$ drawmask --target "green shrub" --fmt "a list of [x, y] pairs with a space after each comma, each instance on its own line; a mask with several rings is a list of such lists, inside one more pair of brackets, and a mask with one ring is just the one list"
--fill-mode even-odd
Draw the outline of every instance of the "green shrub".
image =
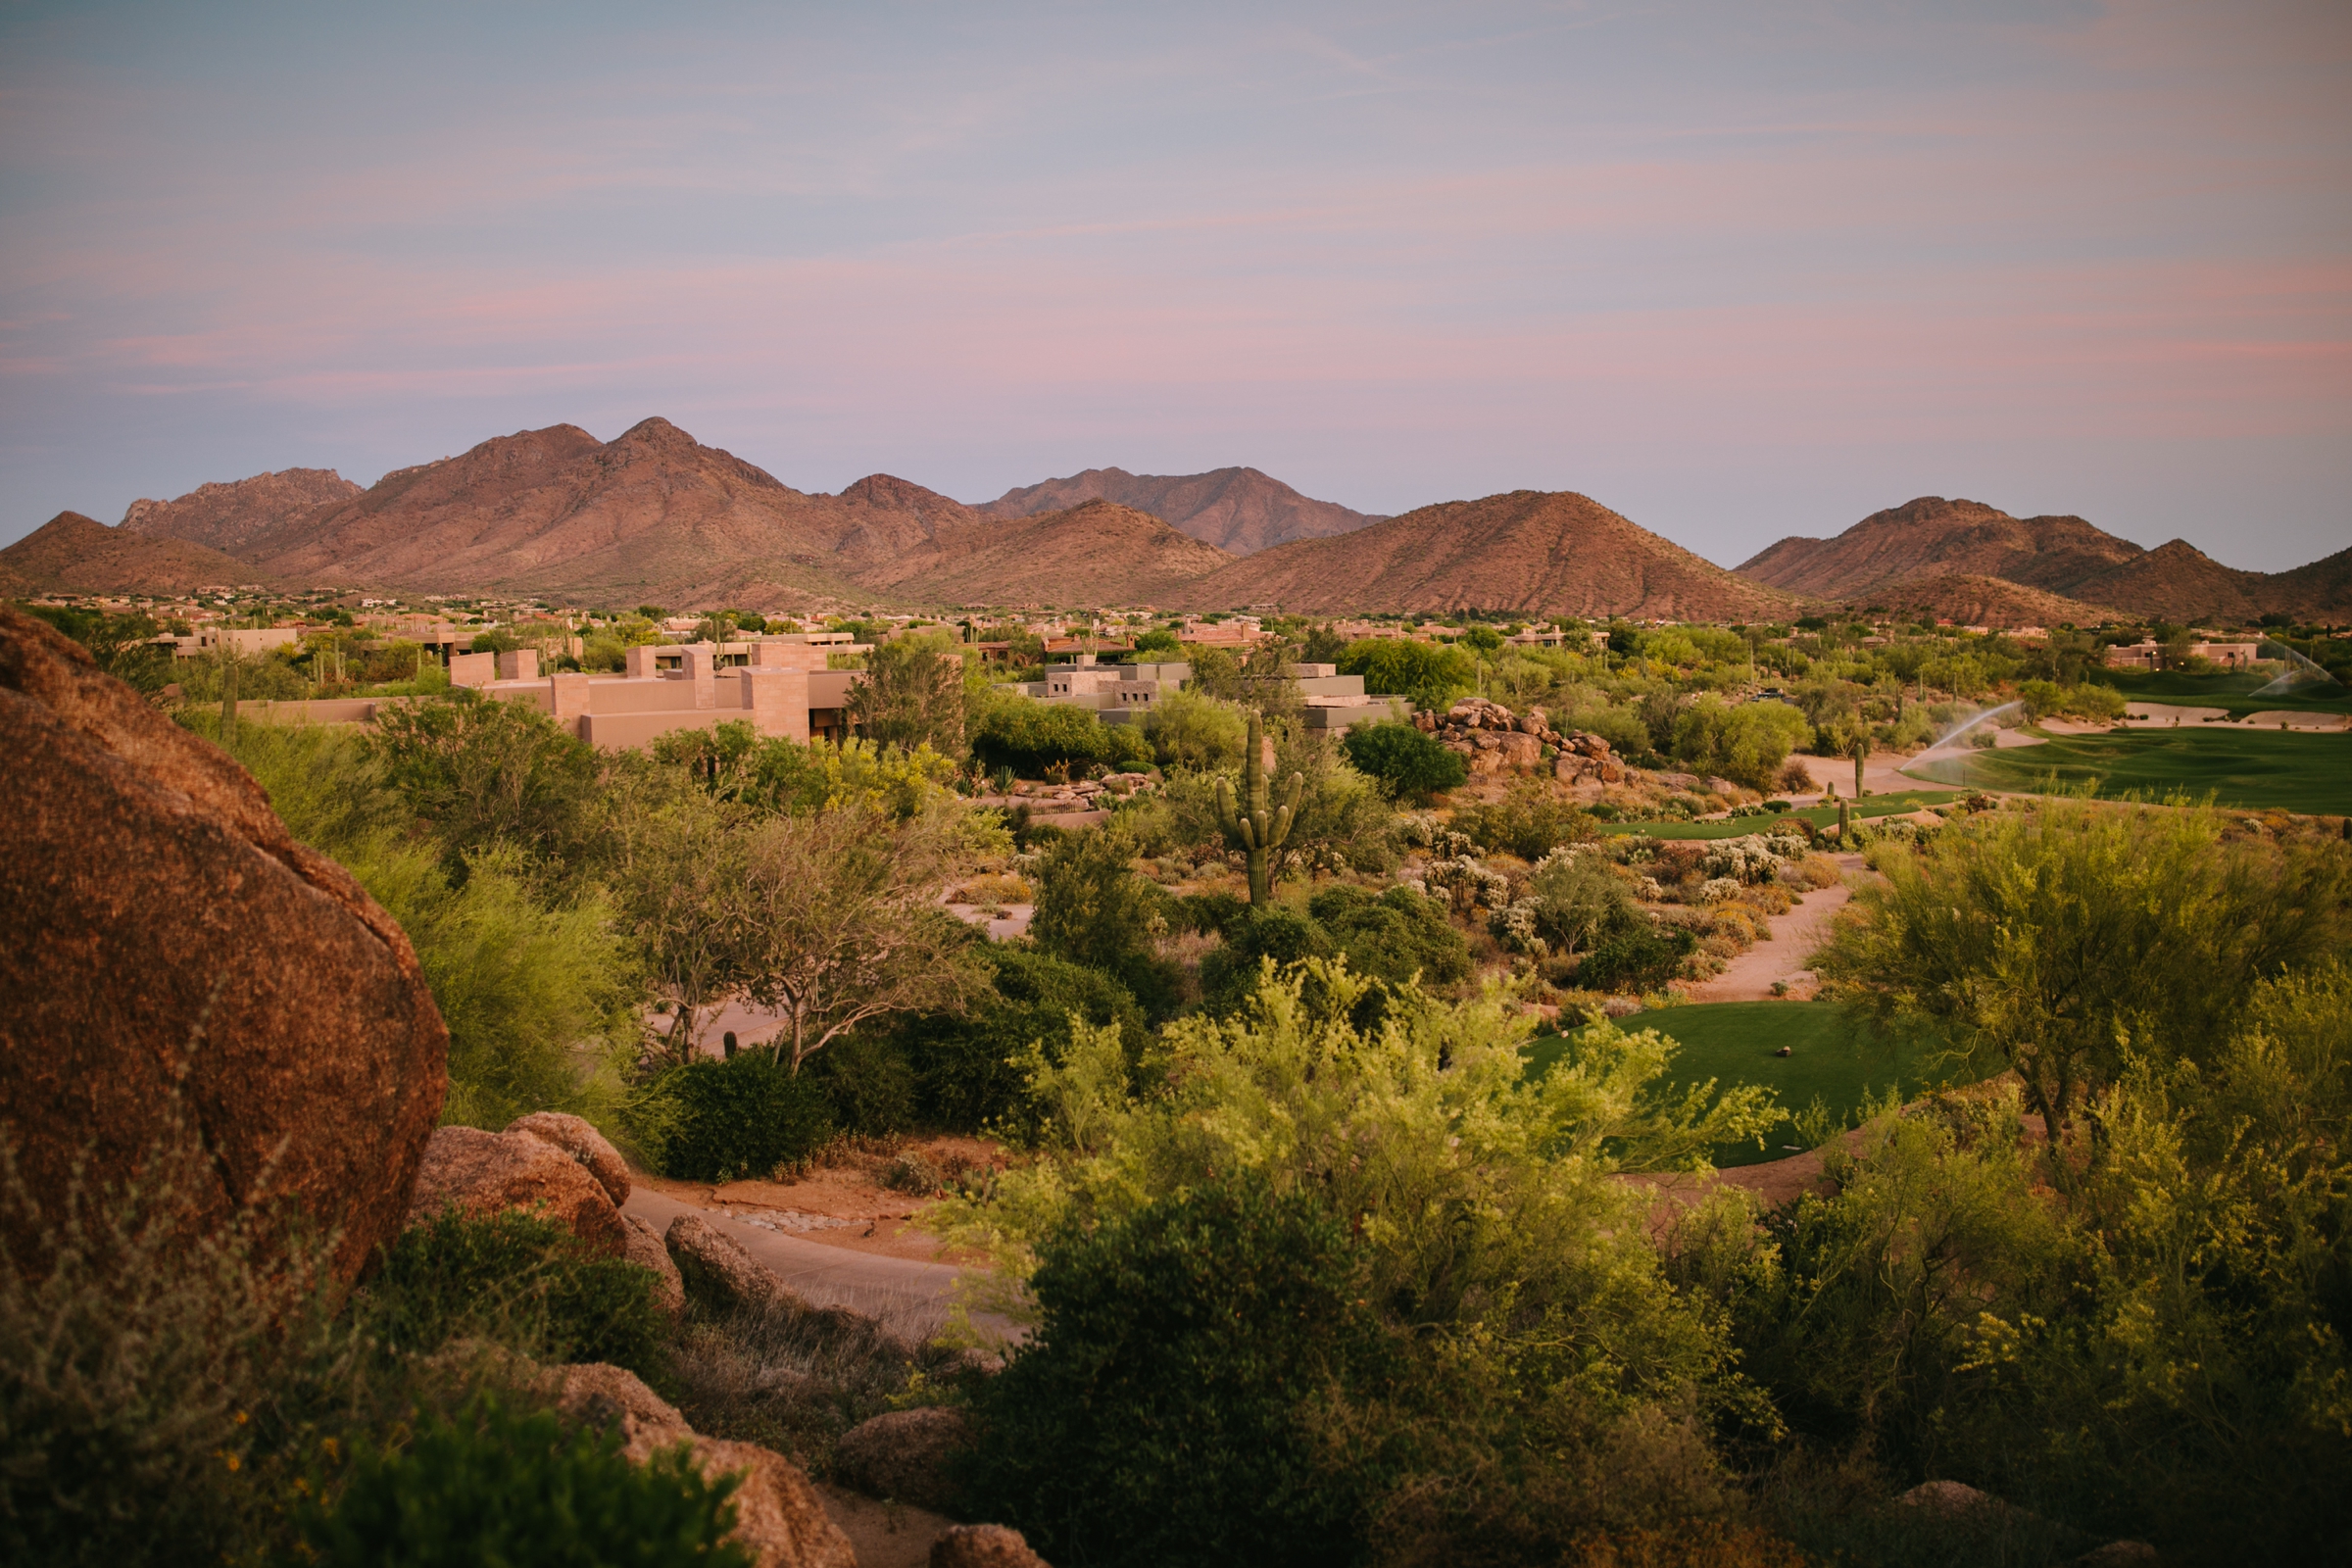
[[997, 945], [983, 951], [993, 976], [991, 987], [960, 1013], [923, 1013], [901, 1019], [885, 1039], [903, 1056], [916, 1082], [920, 1113], [933, 1125], [955, 1131], [977, 1131], [996, 1121], [1020, 1126], [1030, 1119], [1027, 1083], [1030, 1049], [1035, 1045], [1049, 1062], [1060, 1060], [1070, 1041], [1072, 1014], [1091, 1025], [1117, 1025], [1132, 1056], [1140, 1054], [1147, 1037], [1145, 1018], [1133, 996], [1112, 977], [1053, 955], [1017, 945]]
[[1324, 889], [1309, 900], [1308, 910], [1329, 932], [1334, 951], [1346, 956], [1352, 970], [1396, 987], [1419, 975], [1422, 983], [1435, 988], [1467, 979], [1472, 967], [1467, 942], [1446, 917], [1444, 906], [1403, 886], [1394, 886], [1375, 896], [1364, 889], [1342, 885]]
[[563, 1568], [751, 1568], [753, 1555], [725, 1538], [733, 1523], [735, 1477], [705, 1481], [683, 1444], [639, 1467], [622, 1455], [618, 1432], [565, 1431], [551, 1413], [518, 1413], [485, 1394], [452, 1418], [426, 1416], [400, 1444], [367, 1445], [354, 1454], [334, 1504], [310, 1510], [302, 1525], [306, 1560], [343, 1568], [434, 1568], [486, 1564]]
[[695, 1180], [719, 1181], [767, 1175], [777, 1167], [801, 1159], [833, 1135], [831, 1108], [824, 1086], [813, 1076], [795, 1074], [777, 1064], [767, 1052], [755, 1049], [727, 1061], [701, 1060], [668, 1070], [652, 1087], [650, 1097], [664, 1114], [659, 1117], [640, 1110], [640, 1127], [665, 1122], [658, 1141], [639, 1134], [663, 1175]]
[[1174, 1010], [1178, 986], [1173, 967], [1156, 955], [1155, 940], [1166, 928], [1165, 896], [1156, 885], [1132, 870], [1137, 846], [1123, 833], [1108, 827], [1073, 834], [1046, 851], [1036, 873], [1038, 892], [1029, 936], [1041, 949], [1113, 977], [1135, 997], [1150, 1018], [1162, 1018]]
[[1336, 661], [1339, 673], [1363, 675], [1367, 693], [1407, 697], [1420, 709], [1444, 711], [1457, 698], [1467, 694], [1476, 686], [1476, 660], [1460, 649], [1405, 639], [1363, 639], [1348, 645]]
[[[1402, 886], [1378, 894], [1345, 884], [1318, 891], [1303, 911], [1286, 906], [1255, 912], [1243, 906], [1240, 916], [1222, 925], [1223, 944], [1204, 955], [1201, 965], [1203, 1004], [1212, 1015], [1227, 1015], [1242, 1005], [1258, 987], [1261, 964], [1270, 958], [1279, 970], [1310, 958], [1344, 957], [1349, 970], [1378, 983], [1364, 995], [1351, 1020], [1359, 1028], [1375, 1027], [1394, 992], [1416, 978], [1432, 987], [1457, 982], [1468, 975], [1472, 965], [1466, 942], [1446, 919], [1442, 905]], [[1319, 995], [1319, 983], [1309, 977], [1309, 994]]]
[[1143, 728], [1161, 766], [1201, 771], [1216, 771], [1241, 766], [1246, 740], [1245, 718], [1240, 709], [1200, 693], [1176, 692], [1160, 700], [1144, 715]]
[[1390, 720], [1351, 726], [1342, 743], [1350, 763], [1363, 774], [1377, 781], [1393, 799], [1424, 802], [1437, 793], [1459, 787], [1468, 777], [1467, 760], [1406, 722]]
[[1688, 929], [1663, 926], [1639, 915], [1608, 932], [1587, 953], [1575, 972], [1578, 986], [1592, 990], [1645, 992], [1660, 988], [1677, 973], [1683, 959], [1695, 948], [1696, 940]]
[[1330, 1380], [1374, 1381], [1385, 1351], [1377, 1321], [1364, 1304], [1346, 1228], [1302, 1197], [1277, 1198], [1265, 1181], [1243, 1178], [1183, 1192], [1094, 1229], [1067, 1228], [1043, 1246], [1032, 1285], [1044, 1318], [1037, 1332], [979, 1392], [977, 1413], [987, 1432], [962, 1477], [978, 1516], [1010, 1520], [1052, 1560], [1106, 1564], [1347, 1563], [1358, 1556], [1357, 1517], [1372, 1476], [1329, 1467], [1303, 1413]]
[[919, 1086], [915, 1070], [905, 1050], [893, 1038], [854, 1035], [838, 1041], [809, 1059], [804, 1067], [825, 1089], [836, 1124], [853, 1133], [884, 1136], [910, 1130], [919, 1119]]
[[448, 1210], [405, 1231], [384, 1251], [381, 1267], [366, 1289], [356, 1308], [377, 1338], [392, 1348], [423, 1355], [463, 1337], [487, 1339], [546, 1361], [603, 1361], [644, 1372], [657, 1370], [665, 1328], [647, 1270], [627, 1260], [597, 1255], [563, 1225], [534, 1214], [511, 1210], [478, 1218]]
[[1451, 824], [1483, 850], [1512, 854], [1532, 862], [1540, 860], [1560, 845], [1588, 840], [1595, 835], [1589, 814], [1574, 804], [1556, 798], [1548, 780], [1537, 779], [1515, 782], [1501, 802], [1458, 808]]
[[986, 770], [1007, 767], [1024, 776], [1039, 777], [1053, 766], [1094, 764], [1117, 767], [1139, 766], [1151, 761], [1151, 749], [1142, 732], [1132, 725], [1103, 725], [1091, 710], [1034, 702], [1025, 698], [1005, 698], [996, 703], [975, 727], [971, 743], [972, 753]]

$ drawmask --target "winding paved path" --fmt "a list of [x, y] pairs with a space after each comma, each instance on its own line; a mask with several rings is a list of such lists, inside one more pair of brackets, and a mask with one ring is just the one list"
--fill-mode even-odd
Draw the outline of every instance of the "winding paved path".
[[[775, 1232], [732, 1218], [719, 1209], [700, 1207], [640, 1186], [632, 1190], [624, 1207], [663, 1234], [677, 1214], [692, 1212], [710, 1222], [776, 1274], [797, 1295], [815, 1307], [838, 1306], [877, 1319], [897, 1334], [919, 1340], [931, 1338], [946, 1324], [960, 1270], [950, 1265], [852, 1250]], [[975, 1325], [1016, 1341], [1026, 1332], [997, 1314], [973, 1313]]]

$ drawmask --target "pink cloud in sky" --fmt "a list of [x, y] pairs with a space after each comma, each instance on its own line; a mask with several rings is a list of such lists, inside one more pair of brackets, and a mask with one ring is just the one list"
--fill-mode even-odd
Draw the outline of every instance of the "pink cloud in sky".
[[1821, 532], [1920, 491], [1965, 485], [2022, 511], [2080, 505], [2132, 537], [2196, 531], [2244, 497], [2267, 521], [2197, 539], [2242, 564], [2284, 565], [2352, 539], [2352, 26], [2343, 8], [2276, 3], [2232, 13], [2134, 0], [2061, 15], [1752, 6], [1576, 14], [1506, 4], [1452, 22], [1380, 13], [1008, 14], [991, 32], [745, 11], [658, 20], [584, 10], [541, 54], [483, 52], [416, 84], [428, 28], [389, 16], [269, 37], [232, 18], [182, 61], [41, 39], [0, 75], [0, 310], [3, 538], [67, 503], [92, 509], [296, 461], [366, 473], [520, 425], [667, 415], [799, 485], [829, 488], [881, 466], [972, 498], [1095, 462], [1180, 471], [1244, 461], [1372, 511], [1530, 484], [1580, 487], [1717, 558], [1745, 556], [1754, 527]]

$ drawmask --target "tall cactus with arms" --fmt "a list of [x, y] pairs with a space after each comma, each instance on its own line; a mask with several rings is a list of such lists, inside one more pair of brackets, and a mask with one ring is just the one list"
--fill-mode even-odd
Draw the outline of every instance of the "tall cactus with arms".
[[1230, 780], [1219, 778], [1215, 789], [1220, 820], [1225, 832], [1239, 839], [1246, 851], [1251, 906], [1264, 907], [1272, 902], [1273, 856], [1287, 841], [1303, 786], [1303, 775], [1295, 772], [1282, 787], [1282, 801], [1277, 808], [1272, 803], [1263, 760], [1262, 717], [1253, 711], [1249, 718], [1244, 774], [1246, 803], [1238, 803]]

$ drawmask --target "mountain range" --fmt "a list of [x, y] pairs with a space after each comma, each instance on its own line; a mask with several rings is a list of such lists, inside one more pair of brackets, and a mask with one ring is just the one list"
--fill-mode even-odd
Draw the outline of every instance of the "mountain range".
[[[1791, 592], [1865, 607], [1939, 606], [1973, 598], [2008, 612], [2030, 604], [2035, 621], [2090, 623], [2115, 611], [2169, 619], [2249, 621], [2268, 612], [2324, 619], [2352, 615], [2352, 548], [2282, 573], [2261, 573], [2227, 567], [2179, 538], [2150, 551], [2070, 514], [2016, 517], [1983, 503], [1930, 496], [1869, 515], [1832, 539], [1786, 537], [1736, 568], [1743, 575]], [[1982, 585], [1996, 582], [2029, 592], [2004, 596]], [[1968, 588], [1945, 578], [1968, 578]]]
[[1378, 517], [1307, 497], [1252, 467], [1170, 477], [1096, 467], [971, 506], [893, 475], [873, 474], [833, 495], [801, 491], [657, 416], [606, 442], [571, 424], [497, 437], [455, 457], [393, 471], [365, 489], [326, 469], [288, 469], [131, 506], [117, 528], [69, 512], [0, 553], [0, 593], [180, 591], [214, 582], [310, 586], [805, 612], [868, 605], [1151, 605], [1202, 611], [1271, 606], [1304, 613], [1476, 610], [1709, 620], [1783, 619], [1818, 603], [1911, 610], [1972, 624], [2093, 623], [2117, 611], [2176, 618], [2248, 619], [2270, 609], [2317, 619], [2352, 619], [2352, 549], [2283, 574], [2234, 571], [2178, 540], [2150, 552], [2072, 516], [2015, 517], [1980, 503], [1927, 497], [1868, 517], [1832, 539], [1786, 538], [1730, 572], [1576, 492], [1518, 491]]
[[1385, 519], [1331, 503], [1314, 500], [1254, 467], [1225, 467], [1193, 476], [1136, 475], [1116, 467], [1088, 469], [1069, 477], [1017, 488], [975, 510], [987, 517], [1007, 518], [1063, 511], [1093, 500], [1104, 500], [1157, 516], [1182, 532], [1237, 556], [1295, 541], [1346, 533]]

